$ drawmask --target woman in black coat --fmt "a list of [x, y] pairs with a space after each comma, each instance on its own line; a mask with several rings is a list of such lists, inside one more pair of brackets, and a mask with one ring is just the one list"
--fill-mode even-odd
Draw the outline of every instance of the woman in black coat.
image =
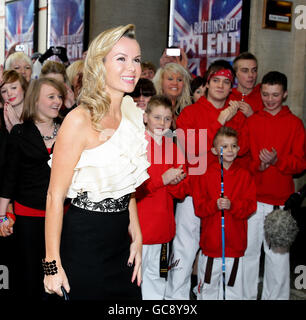
[[50, 175], [50, 169], [48, 162], [60, 125], [58, 115], [66, 94], [65, 86], [54, 79], [43, 78], [38, 80], [33, 80], [28, 88], [21, 118], [23, 123], [15, 125], [12, 129], [8, 138], [7, 152], [10, 156], [6, 159], [0, 193], [0, 216], [5, 216], [8, 204], [12, 198], [14, 202], [14, 211], [16, 215], [16, 223], [10, 218], [0, 223], [0, 236], [8, 236], [14, 232], [16, 236], [17, 286], [17, 294], [25, 298], [40, 298], [43, 291], [42, 280], [41, 260], [44, 256], [44, 222], [46, 198]]

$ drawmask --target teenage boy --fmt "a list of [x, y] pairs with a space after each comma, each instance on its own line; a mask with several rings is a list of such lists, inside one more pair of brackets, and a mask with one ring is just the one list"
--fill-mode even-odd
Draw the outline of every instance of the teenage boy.
[[[180, 114], [176, 122], [178, 143], [185, 152], [186, 159], [186, 163], [188, 167], [187, 174], [192, 175], [200, 175], [205, 173], [206, 167], [210, 164], [214, 157], [210, 150], [212, 146], [213, 139], [218, 129], [225, 124], [239, 130], [241, 126], [235, 118], [238, 108], [238, 103], [234, 101], [226, 104], [227, 99], [232, 89], [232, 85], [234, 80], [234, 71], [229, 63], [223, 60], [217, 60], [211, 64], [208, 70], [207, 87], [205, 95], [192, 105], [185, 107]], [[175, 217], [176, 221], [176, 234], [173, 241], [172, 252], [170, 260], [166, 293], [165, 299], [189, 300], [190, 296], [190, 291], [192, 267], [199, 247], [200, 233], [200, 219], [195, 216], [192, 197], [187, 196], [185, 201], [177, 203]], [[205, 143], [200, 137], [200, 129], [207, 129], [207, 147], [204, 147]], [[192, 139], [187, 139], [190, 132]], [[194, 159], [200, 160], [195, 164]]]
[[[213, 141], [212, 153], [219, 159], [208, 167], [206, 174], [199, 176], [191, 177], [190, 182], [196, 215], [201, 218], [201, 232], [200, 243], [201, 251], [198, 263], [198, 292], [197, 296], [198, 300], [219, 300], [223, 298], [222, 273], [222, 257], [223, 245], [225, 254], [225, 296], [226, 300], [239, 300], [243, 299], [242, 272], [241, 262], [239, 258], [243, 256], [247, 245], [247, 218], [256, 211], [256, 192], [255, 183], [250, 173], [246, 170], [242, 168], [235, 162], [239, 149], [236, 131], [229, 127], [221, 127], [218, 131]], [[224, 210], [224, 226], [225, 240], [222, 244], [221, 217], [221, 210]], [[220, 197], [221, 187], [221, 173], [223, 177], [224, 193], [224, 197]], [[221, 147], [223, 151], [223, 156], [221, 160]], [[223, 165], [223, 169], [221, 169], [221, 161]]]
[[239, 101], [239, 110], [243, 113], [245, 117], [249, 117], [255, 112], [260, 111], [263, 107], [260, 91], [260, 84], [256, 84], [258, 71], [258, 65], [257, 58], [253, 54], [248, 52], [244, 52], [239, 55], [235, 58], [233, 62], [233, 66], [237, 80], [238, 86], [232, 90], [229, 99]]
[[275, 206], [283, 206], [285, 202], [294, 191], [294, 183], [292, 175], [299, 173], [306, 169], [305, 150], [305, 131], [302, 121], [291, 112], [283, 103], [287, 96], [287, 76], [279, 72], [274, 71], [268, 73], [263, 77], [261, 85], [261, 93], [264, 109], [256, 113], [247, 120], [250, 150], [252, 159], [251, 168], [254, 172], [257, 191], [257, 212], [249, 218], [248, 246], [243, 260], [245, 279], [244, 295], [246, 299], [257, 299], [257, 292], [259, 267], [261, 248], [263, 243], [265, 255], [264, 273], [262, 299], [267, 300], [288, 300], [290, 290], [289, 253], [278, 253], [269, 248], [264, 238], [264, 220], [267, 214], [271, 212]]

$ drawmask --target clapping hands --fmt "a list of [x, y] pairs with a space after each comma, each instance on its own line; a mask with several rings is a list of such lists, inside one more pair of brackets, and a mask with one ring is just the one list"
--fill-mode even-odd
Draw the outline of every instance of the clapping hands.
[[277, 152], [272, 146], [272, 151], [269, 151], [265, 148], [261, 150], [260, 149], [259, 158], [261, 161], [261, 163], [258, 170], [263, 171], [266, 169], [271, 165], [275, 165], [278, 159], [277, 156]]
[[22, 122], [14, 109], [11, 105], [10, 103], [6, 102], [4, 105], [4, 118], [6, 127], [9, 132], [10, 132], [14, 125], [17, 124], [22, 123]]

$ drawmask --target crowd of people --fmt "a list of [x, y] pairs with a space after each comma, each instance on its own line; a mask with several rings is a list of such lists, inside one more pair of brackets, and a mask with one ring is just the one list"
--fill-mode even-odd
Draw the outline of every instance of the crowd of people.
[[[136, 39], [134, 25], [129, 24], [104, 31], [93, 40], [83, 58], [70, 64], [64, 47], [51, 47], [43, 54], [36, 54], [31, 58], [21, 52], [10, 53], [0, 73], [0, 112], [0, 236], [2, 261], [13, 269], [13, 292], [19, 298], [45, 299], [66, 293], [74, 300], [189, 300], [191, 290], [198, 300], [256, 300], [258, 296], [259, 267], [262, 245], [265, 253], [262, 300], [288, 300], [290, 288], [289, 249], [279, 252], [267, 242], [264, 235], [264, 218], [277, 207], [283, 209], [287, 200], [296, 193], [292, 175], [304, 173], [306, 167], [304, 123], [284, 104], [288, 95], [286, 74], [268, 69], [261, 82], [257, 83], [258, 60], [251, 52], [243, 52], [231, 63], [221, 59], [214, 60], [203, 75], [196, 77], [189, 72], [187, 55], [180, 48], [180, 56], [169, 56], [164, 50], [157, 67], [151, 62], [141, 62], [141, 50]], [[57, 62], [50, 58], [57, 55]]]

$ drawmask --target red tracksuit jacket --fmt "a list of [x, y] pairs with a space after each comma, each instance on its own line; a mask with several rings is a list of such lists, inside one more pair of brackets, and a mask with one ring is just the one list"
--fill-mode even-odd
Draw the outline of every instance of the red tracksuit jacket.
[[[292, 175], [297, 174], [306, 169], [305, 148], [305, 131], [303, 123], [299, 118], [292, 114], [287, 106], [283, 106], [280, 112], [274, 116], [263, 110], [248, 118], [247, 123], [250, 152], [251, 150], [252, 163], [251, 167], [255, 175], [255, 180], [257, 191], [257, 201], [275, 205], [283, 205], [288, 198], [294, 191], [294, 184]], [[272, 147], [277, 151], [278, 160], [275, 165], [270, 165], [270, 167], [262, 172], [258, 170], [260, 162], [259, 157], [259, 153], [261, 149], [265, 148], [271, 151]]]
[[243, 95], [237, 88], [233, 88], [231, 93], [229, 96], [228, 100], [232, 100], [241, 101], [243, 100], [251, 106], [254, 113], [255, 113], [263, 109], [263, 105], [260, 92], [261, 84], [257, 84], [250, 93], [244, 96]]
[[[224, 169], [224, 196], [227, 196], [231, 202], [231, 206], [230, 210], [224, 210], [225, 232], [225, 257], [239, 257], [243, 256], [247, 246], [247, 218], [256, 211], [257, 207], [256, 202], [256, 191], [254, 179], [249, 172], [234, 162], [228, 170]], [[221, 186], [221, 171], [219, 161], [214, 161], [209, 167], [205, 175], [190, 177], [189, 182], [192, 193], [196, 215], [201, 217], [201, 227], [200, 246], [204, 254], [211, 257], [222, 257], [221, 222], [221, 212], [217, 206], [217, 199], [220, 198]]]
[[[148, 155], [148, 160], [151, 164], [147, 171], [150, 177], [137, 189], [136, 194], [137, 206], [139, 219], [143, 240], [143, 244], [160, 244], [170, 242], [173, 238], [176, 230], [175, 223], [173, 203], [173, 197], [181, 198], [182, 189], [180, 189], [180, 193], [177, 191], [180, 184], [176, 185], [164, 185], [162, 179], [162, 174], [171, 167], [178, 167], [177, 158], [177, 152], [180, 152], [170, 138], [163, 137], [163, 143], [159, 146], [150, 135], [146, 131], [146, 138], [149, 142], [147, 147]], [[171, 150], [173, 150], [173, 162], [171, 159]], [[184, 160], [183, 156], [179, 157]], [[168, 165], [165, 161], [170, 162]], [[184, 192], [182, 196], [184, 198]]]
[[[241, 166], [248, 170], [249, 168], [249, 164], [251, 160], [250, 154], [246, 152], [248, 148], [246, 121], [247, 119], [241, 111], [238, 111], [235, 117], [232, 121], [235, 121], [236, 118], [236, 123], [232, 125], [235, 130], [238, 124], [240, 127], [237, 132], [241, 132], [239, 139], [239, 145], [243, 147], [243, 150], [239, 151], [239, 155], [243, 154], [243, 157], [238, 157], [237, 160]], [[237, 101], [241, 101], [243, 100], [251, 106], [254, 113], [258, 112], [258, 111], [263, 109], [263, 105], [260, 92], [261, 84], [257, 84], [250, 93], [244, 96], [242, 94], [237, 88], [233, 88], [231, 93], [228, 98], [228, 103], [230, 100]]]
[[[212, 143], [215, 135], [222, 125], [217, 120], [221, 111], [225, 109], [228, 105], [226, 103], [222, 109], [215, 108], [205, 97], [201, 97], [197, 102], [184, 108], [180, 114], [176, 122], [177, 129], [183, 129], [185, 140], [181, 139], [178, 132], [178, 140], [181, 145], [185, 146], [186, 156], [195, 149], [195, 156], [207, 156], [207, 164], [214, 161], [215, 157], [211, 152]], [[239, 111], [230, 121], [224, 124], [238, 131], [238, 140], [241, 140], [239, 155], [244, 155], [246, 147], [240, 137], [244, 131], [245, 116]], [[207, 129], [207, 148], [199, 150], [199, 129]], [[188, 145], [186, 150], [186, 140], [188, 129], [195, 129], [195, 139], [192, 139], [192, 146]], [[189, 163], [187, 158], [186, 162], [188, 166], [196, 166], [196, 165]]]

